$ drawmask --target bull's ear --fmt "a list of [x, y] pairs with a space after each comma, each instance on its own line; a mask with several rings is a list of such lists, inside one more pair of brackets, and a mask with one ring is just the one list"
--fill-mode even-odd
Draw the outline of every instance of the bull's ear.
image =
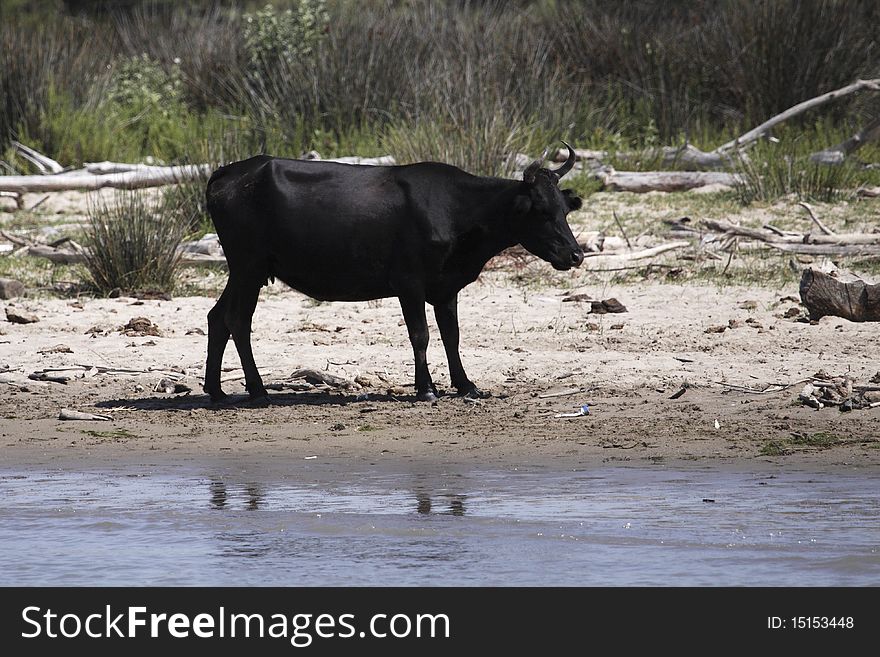
[[520, 193], [515, 196], [512, 209], [515, 216], [525, 216], [532, 210], [532, 201], [529, 194]]
[[541, 162], [536, 160], [531, 163], [523, 172], [523, 181], [527, 183], [534, 183], [536, 175], [538, 171], [541, 167]]
[[572, 211], [579, 210], [582, 206], [582, 199], [576, 195], [574, 191], [570, 189], [563, 189], [562, 192], [569, 208]]

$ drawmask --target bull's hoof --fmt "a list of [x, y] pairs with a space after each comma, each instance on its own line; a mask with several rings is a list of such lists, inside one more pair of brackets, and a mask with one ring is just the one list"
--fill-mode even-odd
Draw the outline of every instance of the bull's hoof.
[[262, 390], [258, 390], [250, 393], [250, 398], [248, 402], [249, 406], [265, 407], [272, 403], [269, 399], [269, 394], [264, 387]]
[[459, 393], [462, 398], [473, 400], [486, 399], [491, 397], [491, 393], [482, 390], [474, 386], [469, 390], [463, 393]]
[[227, 403], [229, 398], [227, 394], [221, 390], [213, 392], [206, 390], [205, 391], [210, 397], [211, 404], [215, 405]]
[[424, 401], [432, 403], [438, 401], [438, 395], [433, 391], [424, 392], [418, 393], [417, 398], [418, 401]]

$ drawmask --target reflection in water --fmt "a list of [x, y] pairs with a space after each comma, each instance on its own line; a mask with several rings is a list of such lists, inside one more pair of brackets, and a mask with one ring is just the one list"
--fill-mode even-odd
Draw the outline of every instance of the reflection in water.
[[[227, 507], [229, 496], [226, 483], [219, 479], [215, 479], [211, 481], [209, 488], [210, 492], [210, 503], [213, 508], [218, 509], [223, 509]], [[244, 485], [245, 503], [246, 510], [258, 510], [264, 498], [262, 487], [257, 484], [251, 483]]]
[[227, 495], [225, 484], [222, 482], [216, 480], [211, 482], [210, 488], [211, 493], [210, 500], [212, 506], [217, 509], [222, 509], [226, 507]]
[[[445, 515], [464, 516], [466, 511], [465, 503], [466, 495], [444, 493], [440, 495], [435, 495], [435, 498], [441, 498], [449, 507], [445, 510], [437, 512]], [[416, 510], [418, 514], [428, 515], [432, 513], [433, 505], [430, 493], [422, 489], [415, 490], [416, 504]]]

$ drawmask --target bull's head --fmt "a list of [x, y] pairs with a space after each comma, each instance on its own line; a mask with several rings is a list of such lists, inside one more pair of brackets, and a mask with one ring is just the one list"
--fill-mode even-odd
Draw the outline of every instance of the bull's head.
[[558, 184], [560, 179], [572, 169], [575, 161], [575, 152], [567, 143], [562, 142], [568, 150], [567, 159], [558, 169], [550, 170], [542, 167], [543, 161], [536, 161], [529, 165], [523, 174], [523, 182], [514, 204], [514, 215], [515, 235], [519, 243], [530, 252], [548, 262], [557, 270], [567, 270], [583, 263], [584, 254], [574, 237], [566, 219], [568, 213], [581, 207], [581, 199], [570, 189], [560, 190]]

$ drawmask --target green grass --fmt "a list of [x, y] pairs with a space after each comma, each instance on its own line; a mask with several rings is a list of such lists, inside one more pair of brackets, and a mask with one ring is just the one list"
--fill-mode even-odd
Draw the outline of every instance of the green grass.
[[841, 442], [841, 437], [833, 433], [821, 431], [809, 434], [802, 433], [791, 436], [787, 442], [793, 446], [812, 447], [827, 448], [832, 446]]
[[139, 438], [142, 437], [123, 428], [103, 431], [95, 430], [84, 430], [81, 432], [94, 438], [107, 439], [112, 439], [116, 440], [125, 439]]
[[788, 453], [785, 449], [782, 444], [776, 441], [770, 441], [763, 445], [759, 453], [760, 455], [773, 457], [786, 455]]
[[812, 433], [798, 433], [794, 434], [789, 438], [782, 441], [769, 441], [761, 447], [759, 454], [763, 456], [784, 456], [790, 453], [790, 448], [810, 448], [827, 449], [845, 442], [841, 437], [831, 432], [820, 431]]

